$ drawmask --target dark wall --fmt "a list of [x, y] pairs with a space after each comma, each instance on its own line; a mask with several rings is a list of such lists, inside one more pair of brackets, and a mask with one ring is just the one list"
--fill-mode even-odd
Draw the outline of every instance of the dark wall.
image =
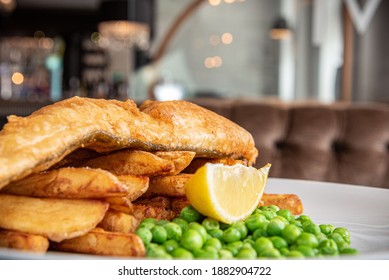
[[[65, 42], [63, 81], [63, 86], [65, 90], [69, 87], [69, 81], [71, 77], [80, 76], [81, 71], [83, 66], [81, 61], [82, 53], [82, 40], [97, 30], [97, 25], [100, 20], [101, 16], [99, 9], [71, 8], [55, 8], [53, 4], [49, 7], [40, 6], [29, 7], [18, 5], [12, 13], [7, 15], [0, 13], [0, 40], [2, 37], [21, 36], [33, 36], [37, 30], [41, 30], [49, 37], [61, 37]], [[40, 104], [7, 102], [0, 100], [0, 129], [6, 120], [6, 116], [10, 114], [27, 115], [44, 104]], [[153, 36], [154, 24], [154, 14], [155, 0], [129, 0], [136, 1], [136, 8], [135, 19], [149, 24], [151, 31], [151, 36]], [[145, 52], [136, 51], [135, 56], [135, 66], [136, 68], [148, 63], [149, 60]]]
[[[94, 9], [61, 8], [47, 7], [28, 7], [18, 6], [12, 13], [8, 15], [0, 13], [0, 37], [21, 36], [33, 36], [37, 30], [43, 31], [47, 37], [61, 37], [64, 41], [65, 45], [63, 79], [63, 87], [65, 91], [68, 89], [70, 77], [80, 77], [83, 65], [81, 61], [82, 55], [82, 44], [83, 38], [88, 37], [94, 32], [98, 30], [97, 26], [99, 22], [105, 14], [109, 15], [114, 19], [115, 15], [98, 7]], [[149, 24], [152, 38], [154, 27], [154, 0], [130, 0], [131, 6], [136, 10], [134, 14], [135, 20]], [[145, 52], [135, 50], [135, 69], [150, 62]], [[110, 2], [119, 2], [115, 0], [110, 0]]]

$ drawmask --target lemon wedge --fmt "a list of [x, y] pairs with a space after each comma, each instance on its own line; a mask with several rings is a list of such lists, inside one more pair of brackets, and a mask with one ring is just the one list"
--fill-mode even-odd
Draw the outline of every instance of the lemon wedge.
[[270, 166], [270, 163], [259, 169], [238, 164], [231, 166], [208, 163], [198, 169], [185, 186], [186, 195], [191, 205], [199, 212], [205, 216], [210, 217], [228, 224], [243, 220], [249, 216], [255, 209], [258, 205], [262, 196], [267, 180]]

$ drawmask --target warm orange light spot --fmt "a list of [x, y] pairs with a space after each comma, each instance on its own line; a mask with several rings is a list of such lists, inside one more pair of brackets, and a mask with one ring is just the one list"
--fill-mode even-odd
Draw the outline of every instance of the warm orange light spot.
[[209, 69], [213, 68], [217, 68], [221, 66], [223, 62], [222, 58], [219, 56], [215, 56], [213, 57], [207, 57], [204, 62], [204, 66]]
[[23, 83], [24, 79], [24, 78], [23, 74], [19, 72], [14, 72], [11, 78], [11, 79], [14, 84], [19, 85]]
[[218, 6], [221, 2], [221, 0], [208, 0], [209, 4], [213, 6]]
[[223, 34], [221, 38], [221, 39], [224, 44], [228, 44], [227, 45], [232, 43], [233, 39], [233, 35], [230, 33], [227, 32]]

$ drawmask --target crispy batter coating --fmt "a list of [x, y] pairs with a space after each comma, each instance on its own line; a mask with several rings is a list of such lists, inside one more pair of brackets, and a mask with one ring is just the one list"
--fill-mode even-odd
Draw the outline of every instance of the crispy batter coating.
[[132, 100], [125, 101], [94, 99], [78, 97], [74, 97], [44, 107], [26, 117], [8, 116], [8, 122], [0, 133], [0, 188], [11, 182], [22, 178], [30, 174], [48, 169], [76, 149], [85, 147], [98, 152], [105, 152], [125, 148], [130, 148], [153, 151], [158, 150], [179, 150], [196, 152], [196, 156], [209, 157], [227, 157], [246, 160], [250, 163], [254, 162], [258, 153], [251, 134], [240, 126], [217, 114], [187, 101], [146, 102], [139, 109]]

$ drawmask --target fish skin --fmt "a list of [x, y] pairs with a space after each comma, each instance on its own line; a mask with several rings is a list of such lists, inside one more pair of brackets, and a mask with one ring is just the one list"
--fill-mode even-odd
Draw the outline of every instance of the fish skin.
[[249, 164], [254, 163], [258, 153], [251, 134], [241, 127], [227, 119], [195, 104], [185, 101], [169, 101], [165, 102], [147, 101], [138, 108], [134, 101], [130, 100], [125, 101], [72, 97], [41, 108], [27, 117], [9, 116], [7, 122], [0, 133], [0, 189], [12, 181], [20, 179], [30, 174], [46, 170], [63, 159], [66, 155], [79, 148], [86, 148], [99, 152], [107, 152], [124, 148], [131, 148], [151, 151], [156, 150], [184, 150], [196, 152], [196, 156], [209, 157], [228, 157], [247, 160]]

